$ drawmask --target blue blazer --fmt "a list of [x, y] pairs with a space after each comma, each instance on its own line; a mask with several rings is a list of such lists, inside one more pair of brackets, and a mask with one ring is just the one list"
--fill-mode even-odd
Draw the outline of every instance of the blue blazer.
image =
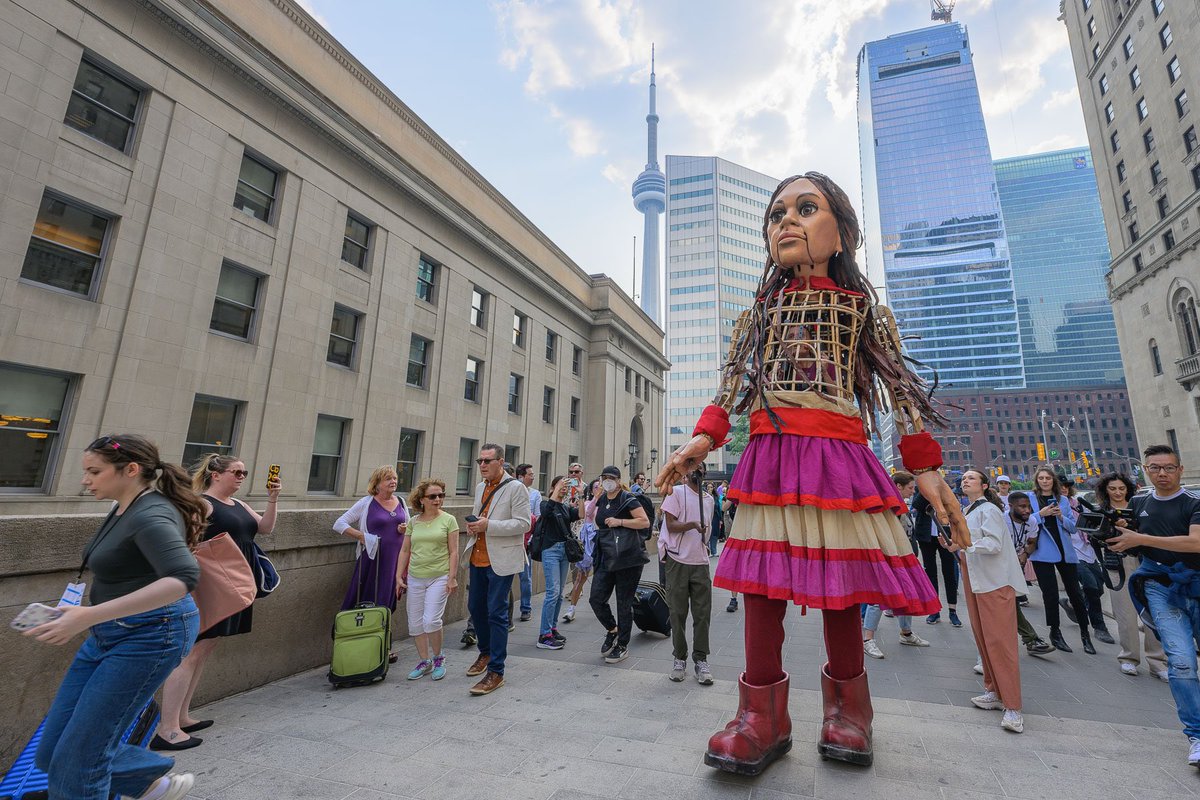
[[[1075, 532], [1077, 516], [1065, 494], [1058, 498], [1058, 506], [1061, 512], [1058, 518], [1059, 529], [1065, 552], [1061, 553], [1053, 538], [1048, 532], [1044, 522], [1039, 514], [1035, 512], [1030, 518], [1038, 527], [1038, 536], [1037, 547], [1030, 557], [1032, 561], [1055, 563], [1063, 562], [1073, 564], [1078, 563], [1078, 557], [1070, 538]], [[1029, 491], [1025, 493], [1029, 496], [1033, 508], [1038, 510], [1039, 504], [1035, 492]]]

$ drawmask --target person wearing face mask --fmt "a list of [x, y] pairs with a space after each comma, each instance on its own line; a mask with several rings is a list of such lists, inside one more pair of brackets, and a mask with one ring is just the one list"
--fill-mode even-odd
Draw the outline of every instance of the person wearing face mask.
[[693, 648], [691, 652], [697, 683], [711, 686], [713, 678], [707, 659], [709, 652], [709, 630], [712, 606], [712, 589], [707, 541], [716, 534], [709, 524], [714, 514], [715, 498], [706, 491], [700, 491], [703, 466], [690, 474], [686, 482], [678, 486], [662, 502], [663, 525], [658, 538], [658, 555], [665, 568], [667, 602], [669, 607], [674, 661], [669, 678], [676, 682], [684, 681], [687, 669], [688, 647], [686, 624], [690, 608], [693, 621]]
[[[601, 650], [606, 663], [617, 663], [626, 659], [633, 626], [633, 602], [643, 566], [649, 559], [642, 534], [651, 524], [639, 501], [622, 487], [620, 468], [608, 465], [602, 470], [599, 491], [595, 497], [597, 530], [594, 548], [595, 569], [589, 603], [597, 618], [607, 631]], [[615, 618], [609, 602], [615, 591], [617, 612]]]

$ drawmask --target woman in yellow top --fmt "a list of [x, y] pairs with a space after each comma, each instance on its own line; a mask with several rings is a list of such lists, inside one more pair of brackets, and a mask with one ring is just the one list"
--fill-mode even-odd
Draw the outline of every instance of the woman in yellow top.
[[416, 646], [421, 660], [408, 676], [408, 680], [416, 680], [430, 673], [433, 680], [441, 680], [446, 673], [442, 651], [443, 633], [443, 618], [448, 598], [457, 588], [459, 526], [454, 516], [442, 510], [446, 491], [445, 482], [439, 479], [424, 479], [412, 492], [409, 499], [409, 507], [420, 514], [411, 518], [398, 561], [397, 597], [408, 589], [407, 609], [410, 635], [414, 636]]

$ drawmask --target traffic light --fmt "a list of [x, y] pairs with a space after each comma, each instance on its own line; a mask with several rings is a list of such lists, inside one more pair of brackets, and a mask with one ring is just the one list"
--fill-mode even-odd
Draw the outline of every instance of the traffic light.
[[1039, 461], [1044, 462], [1046, 461], [1046, 448], [1044, 442], [1039, 442], [1036, 444], [1037, 450], [1037, 457]]
[[1089, 462], [1088, 455], [1085, 450], [1082, 454], [1082, 464], [1085, 470], [1087, 476], [1092, 476], [1092, 469]]

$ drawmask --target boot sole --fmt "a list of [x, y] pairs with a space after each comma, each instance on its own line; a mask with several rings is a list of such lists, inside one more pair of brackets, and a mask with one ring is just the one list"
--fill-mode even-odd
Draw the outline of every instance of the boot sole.
[[711, 753], [706, 753], [704, 759], [706, 765], [729, 773], [750, 776], [758, 775], [772, 762], [789, 751], [793, 745], [790, 736], [766, 752], [760, 760], [753, 762], [740, 761], [730, 758], [717, 756]]
[[840, 761], [862, 766], [871, 766], [873, 762], [873, 755], [870, 751], [865, 753], [833, 745], [818, 744], [818, 751], [823, 759]]

